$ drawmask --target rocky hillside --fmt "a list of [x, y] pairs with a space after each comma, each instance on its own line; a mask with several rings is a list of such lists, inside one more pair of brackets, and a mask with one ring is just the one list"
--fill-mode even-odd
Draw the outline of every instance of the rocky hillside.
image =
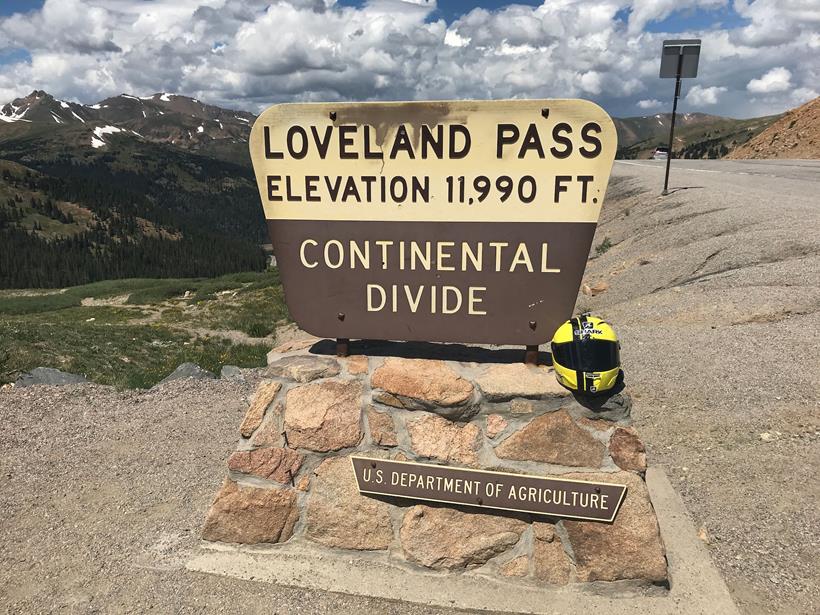
[[223, 145], [241, 144], [244, 149], [255, 116], [249, 113], [224, 109], [203, 103], [193, 98], [164, 93], [142, 98], [124, 94], [109, 98], [91, 106], [59, 100], [44, 91], [35, 91], [25, 97], [16, 99], [0, 108], [0, 140], [17, 137], [45, 125], [71, 140], [95, 149], [110, 145], [110, 135], [117, 134], [158, 143], [168, 143], [194, 151], [212, 149], [219, 141]]
[[741, 159], [770, 159], [775, 158], [798, 159], [820, 159], [820, 96], [799, 107], [788, 112], [755, 137], [731, 152], [726, 158]]

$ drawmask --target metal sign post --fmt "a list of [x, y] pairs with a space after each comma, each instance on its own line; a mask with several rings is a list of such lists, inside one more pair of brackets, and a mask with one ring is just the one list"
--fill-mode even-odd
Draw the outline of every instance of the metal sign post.
[[686, 39], [682, 40], [667, 40], [663, 42], [660, 72], [660, 78], [676, 78], [670, 129], [668, 152], [666, 164], [664, 184], [662, 195], [668, 195], [668, 181], [673, 149], [673, 143], [677, 104], [680, 96], [682, 78], [695, 78], [697, 73], [701, 43], [701, 39]]

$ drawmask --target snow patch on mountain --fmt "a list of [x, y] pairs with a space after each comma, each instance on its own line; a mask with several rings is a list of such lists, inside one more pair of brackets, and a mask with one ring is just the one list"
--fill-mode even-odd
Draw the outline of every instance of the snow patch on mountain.
[[104, 135], [124, 132], [126, 131], [114, 126], [108, 125], [107, 126], [94, 128], [91, 143], [92, 147], [96, 149], [108, 145], [103, 139]]
[[93, 132], [98, 138], [102, 138], [103, 135], [116, 133], [123, 132], [120, 128], [114, 126], [108, 125], [109, 126], [99, 127], [95, 128]]
[[24, 117], [30, 107], [26, 107], [20, 114], [18, 111], [21, 107], [14, 106], [13, 104], [9, 103], [0, 112], [0, 120], [7, 122], [23, 121], [28, 122], [32, 121], [24, 118]]
[[[250, 114], [210, 106], [200, 100], [167, 92], [160, 92], [144, 97], [124, 93], [95, 104], [87, 104], [59, 99], [40, 91], [34, 91], [28, 96], [0, 106], [0, 124], [23, 121], [46, 127], [50, 131], [61, 133], [66, 126], [83, 126], [85, 147], [101, 148], [117, 146], [107, 135], [123, 133], [137, 137], [142, 141], [165, 143], [173, 142], [186, 148], [198, 148], [203, 138], [223, 139], [231, 143], [246, 142], [245, 135], [254, 119]], [[143, 101], [135, 105], [121, 104], [126, 100]], [[209, 129], [210, 121], [214, 126]]]

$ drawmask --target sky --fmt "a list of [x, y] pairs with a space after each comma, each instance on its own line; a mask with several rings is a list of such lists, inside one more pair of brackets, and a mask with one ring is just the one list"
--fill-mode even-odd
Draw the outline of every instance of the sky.
[[703, 40], [698, 78], [685, 80], [679, 111], [745, 117], [778, 113], [818, 96], [820, 73], [820, 0], [527, 0], [514, 4], [500, 0], [71, 0], [0, 0], [0, 104], [40, 88], [59, 98], [89, 104], [120, 93], [146, 96], [160, 91], [185, 94], [213, 104], [258, 112], [272, 103], [294, 101], [543, 98], [583, 98], [595, 101], [617, 117], [669, 112], [675, 81], [658, 78], [661, 43], [666, 38], [699, 38]]

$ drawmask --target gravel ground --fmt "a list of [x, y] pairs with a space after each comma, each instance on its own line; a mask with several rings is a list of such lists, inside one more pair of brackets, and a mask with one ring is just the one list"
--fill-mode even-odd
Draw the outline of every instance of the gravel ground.
[[79, 612], [145, 613], [150, 612], [301, 613], [422, 614], [430, 610], [410, 605], [266, 585], [186, 571], [183, 566], [196, 547], [204, 514], [225, 473], [225, 460], [235, 447], [237, 429], [253, 387], [249, 384], [212, 381], [175, 381], [146, 392], [117, 392], [111, 388], [92, 385], [29, 388], [0, 392], [0, 416], [2, 420], [2, 479], [0, 483], [0, 607], [8, 613]]
[[[713, 164], [711, 168], [677, 161], [672, 180], [689, 188], [658, 199], [661, 166], [616, 164], [614, 181], [594, 244], [608, 236], [614, 247], [591, 261], [586, 278], [590, 286], [605, 280], [610, 288], [595, 297], [581, 295], [579, 305], [611, 319], [622, 337], [627, 383], [636, 401], [635, 419], [650, 451], [650, 462], [664, 467], [682, 494], [742, 610], [747, 613], [816, 613], [820, 608], [820, 567], [818, 561], [820, 438], [820, 287], [820, 242], [813, 234], [818, 225], [818, 169]], [[0, 605], [8, 612], [126, 612], [428, 613], [423, 607], [252, 583], [184, 571], [183, 564], [195, 548], [203, 516], [225, 472], [225, 460], [236, 444], [236, 431], [254, 382], [176, 381], [150, 391], [119, 391], [95, 385], [0, 390]]]

